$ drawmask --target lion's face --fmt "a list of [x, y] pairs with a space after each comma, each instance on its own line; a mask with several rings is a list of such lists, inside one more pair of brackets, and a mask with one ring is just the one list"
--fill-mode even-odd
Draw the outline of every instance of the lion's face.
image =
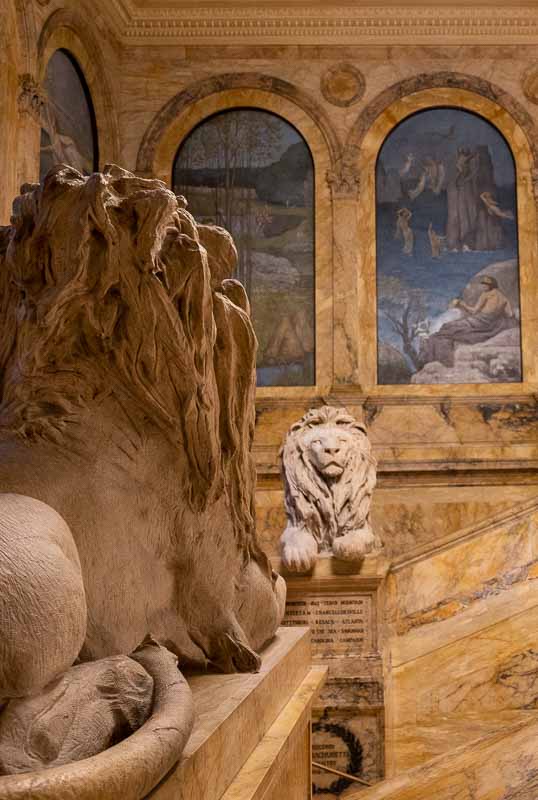
[[304, 451], [307, 455], [309, 460], [318, 473], [325, 478], [336, 479], [340, 477], [346, 469], [353, 451], [357, 446], [357, 436], [350, 431], [337, 426], [328, 424], [329, 425], [319, 425], [305, 432], [303, 438]]

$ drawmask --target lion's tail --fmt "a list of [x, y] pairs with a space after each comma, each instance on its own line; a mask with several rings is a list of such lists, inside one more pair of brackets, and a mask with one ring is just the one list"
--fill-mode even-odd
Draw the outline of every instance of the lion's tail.
[[193, 702], [189, 686], [178, 670], [176, 656], [149, 639], [130, 656], [140, 663], [153, 679], [154, 687], [152, 714], [142, 727], [118, 744], [95, 756], [70, 764], [34, 772], [0, 778], [0, 800], [73, 800], [94, 800], [98, 797], [102, 800], [143, 800], [178, 761], [190, 735], [194, 719]]

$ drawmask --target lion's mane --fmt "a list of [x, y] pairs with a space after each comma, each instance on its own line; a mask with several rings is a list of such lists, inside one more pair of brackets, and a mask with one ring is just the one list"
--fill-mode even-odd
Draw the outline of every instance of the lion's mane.
[[[151, 422], [187, 453], [190, 469], [183, 492], [194, 511], [201, 511], [220, 493], [227, 492], [237, 536], [248, 548], [253, 532], [254, 469], [249, 450], [253, 435], [256, 343], [244, 289], [230, 278], [237, 252], [226, 231], [198, 226], [181, 201], [159, 181], [140, 178], [113, 165], [102, 173], [86, 177], [64, 164], [52, 170], [42, 185], [26, 185], [14, 204], [12, 225], [0, 230], [0, 429], [31, 441], [37, 437], [66, 443], [71, 423], [89, 406], [110, 395], [125, 409], [136, 432]], [[202, 239], [216, 245], [212, 271]]]
[[[337, 536], [362, 527], [368, 521], [372, 493], [376, 482], [376, 462], [371, 453], [371, 446], [364, 427], [343, 409], [329, 406], [324, 406], [310, 411], [291, 427], [281, 452], [281, 467], [285, 490], [285, 503], [289, 525], [299, 528], [304, 527], [314, 536], [321, 549], [329, 549]], [[321, 430], [327, 426], [342, 428], [351, 433], [354, 444], [350, 449], [349, 459], [344, 472], [337, 480], [327, 480], [312, 464], [304, 438], [306, 432], [318, 426]]]

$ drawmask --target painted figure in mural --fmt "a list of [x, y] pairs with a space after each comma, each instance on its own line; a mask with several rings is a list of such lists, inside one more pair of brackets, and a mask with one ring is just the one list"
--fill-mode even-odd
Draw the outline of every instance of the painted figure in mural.
[[414, 247], [414, 234], [410, 225], [410, 221], [412, 217], [412, 212], [407, 208], [405, 207], [398, 210], [396, 214], [397, 219], [396, 224], [395, 238], [403, 239], [403, 248], [402, 252], [406, 255], [412, 255]]
[[41, 154], [48, 153], [51, 155], [53, 165], [58, 165], [64, 163], [69, 165], [85, 174], [91, 173], [93, 166], [90, 159], [85, 156], [80, 152], [74, 139], [60, 132], [55, 112], [49, 99], [44, 104], [41, 116], [41, 121], [42, 127], [50, 140], [50, 144], [43, 144], [41, 147]]
[[448, 215], [446, 232], [449, 249], [455, 251], [470, 251], [476, 222], [477, 210], [474, 185], [477, 169], [476, 155], [465, 147], [459, 147], [452, 169], [449, 169], [447, 191]]
[[47, 64], [43, 87], [45, 98], [41, 108], [40, 180], [43, 180], [51, 168], [60, 164], [68, 164], [84, 174], [89, 175], [97, 167], [98, 151], [94, 114], [89, 91], [81, 71], [74, 58], [67, 51], [58, 50], [53, 53]]
[[468, 252], [472, 250], [485, 251], [502, 249], [504, 241], [501, 219], [514, 219], [510, 212], [503, 213], [494, 198], [497, 188], [495, 183], [493, 163], [488, 146], [480, 145], [474, 150], [464, 147], [459, 147], [453, 168], [449, 173], [447, 192], [448, 215], [446, 232], [449, 250]]
[[435, 361], [450, 367], [454, 365], [454, 352], [456, 344], [474, 344], [484, 342], [505, 330], [516, 326], [517, 322], [509, 300], [499, 288], [497, 280], [490, 276], [484, 276], [480, 282], [485, 287], [476, 304], [472, 306], [459, 299], [452, 300], [451, 306], [464, 312], [467, 315], [455, 321], [445, 323], [437, 332], [427, 338], [422, 338], [420, 357], [424, 364]]
[[514, 214], [510, 211], [501, 209], [496, 201], [495, 201], [490, 192], [484, 192], [480, 194], [480, 198], [486, 207], [489, 215], [496, 216], [502, 219], [514, 220]]
[[[378, 377], [379, 384], [516, 382], [521, 380], [517, 214], [517, 182], [513, 154], [497, 128], [476, 114], [454, 108], [430, 108], [410, 116], [394, 128], [381, 148], [376, 167], [376, 222]], [[481, 283], [485, 276], [498, 282], [497, 287]]]
[[428, 228], [428, 233], [431, 249], [432, 258], [440, 258], [441, 256], [443, 245], [446, 239], [446, 237], [438, 235], [433, 227], [433, 223], [430, 221]]

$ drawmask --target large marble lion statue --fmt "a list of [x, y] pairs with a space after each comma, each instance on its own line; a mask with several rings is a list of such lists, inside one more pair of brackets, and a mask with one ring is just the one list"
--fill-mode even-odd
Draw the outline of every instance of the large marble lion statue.
[[[222, 229], [197, 225], [183, 203], [159, 181], [139, 178], [113, 165], [87, 178], [66, 165], [53, 168], [41, 186], [25, 186], [15, 203], [10, 227], [0, 229], [0, 687], [0, 708], [44, 691], [73, 665], [132, 653], [148, 634], [175, 655], [181, 668], [213, 667], [227, 672], [257, 670], [260, 650], [273, 636], [283, 616], [286, 589], [257, 543], [254, 516], [255, 471], [250, 449], [253, 440], [256, 342], [244, 288], [232, 279], [237, 256], [231, 237]], [[189, 730], [191, 709], [173, 723]]]
[[372, 494], [376, 481], [376, 464], [365, 428], [342, 408], [324, 406], [310, 411], [291, 427], [281, 452], [281, 468], [285, 492], [285, 505], [288, 519], [287, 526], [281, 537], [281, 549], [283, 564], [289, 572], [305, 572], [313, 567], [319, 552], [330, 552], [339, 559], [356, 561], [382, 545], [371, 529], [369, 516]]

